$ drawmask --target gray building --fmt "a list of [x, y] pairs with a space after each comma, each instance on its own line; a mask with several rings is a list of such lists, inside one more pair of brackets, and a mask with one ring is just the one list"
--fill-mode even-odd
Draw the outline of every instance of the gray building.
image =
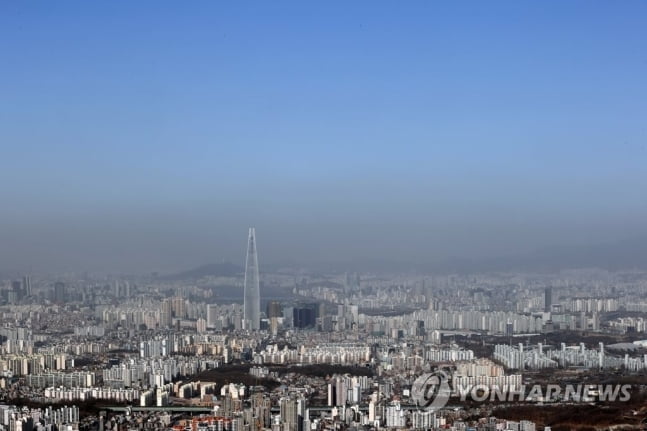
[[244, 286], [244, 329], [255, 330], [260, 329], [260, 295], [259, 276], [258, 261], [255, 234], [255, 228], [249, 228], [248, 244], [246, 260]]

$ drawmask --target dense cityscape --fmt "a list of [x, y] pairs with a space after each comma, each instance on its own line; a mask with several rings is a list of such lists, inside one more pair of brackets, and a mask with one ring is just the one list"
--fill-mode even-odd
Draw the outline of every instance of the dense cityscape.
[[0, 431], [647, 431], [647, 0], [519, 0], [185, 1], [1, 0], [0, 13]]
[[[419, 275], [351, 273], [310, 273], [287, 268], [260, 273], [254, 228], [250, 228], [244, 269], [233, 264], [211, 265], [184, 273], [130, 278], [67, 274], [52, 278], [27, 275], [2, 282], [0, 385], [2, 398], [0, 426], [8, 430], [112, 430], [131, 429], [304, 431], [338, 429], [557, 430], [573, 426], [573, 411], [588, 416], [591, 425], [608, 424], [639, 428], [647, 413], [643, 402], [647, 388], [646, 271], [614, 272], [592, 269], [564, 271], [554, 274], [507, 273], [480, 275]], [[415, 381], [420, 375], [440, 370], [448, 374], [452, 390], [445, 406], [427, 409], [415, 399]], [[579, 383], [578, 398], [559, 393], [520, 394], [522, 386]], [[623, 383], [626, 398], [618, 402], [596, 388], [602, 384]], [[481, 394], [501, 388], [511, 390], [513, 396], [501, 399]], [[465, 395], [473, 386], [482, 391], [466, 402]], [[578, 418], [583, 427], [588, 418]]]

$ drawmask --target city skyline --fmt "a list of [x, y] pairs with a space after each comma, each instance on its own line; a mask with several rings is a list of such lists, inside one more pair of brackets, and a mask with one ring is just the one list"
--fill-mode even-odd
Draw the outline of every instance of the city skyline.
[[180, 3], [161, 0], [32, 2], [0, 1], [0, 95], [0, 386], [0, 430], [146, 431], [645, 431], [647, 422], [647, 231], [647, 0], [441, 1], [218, 2], [201, 0]]

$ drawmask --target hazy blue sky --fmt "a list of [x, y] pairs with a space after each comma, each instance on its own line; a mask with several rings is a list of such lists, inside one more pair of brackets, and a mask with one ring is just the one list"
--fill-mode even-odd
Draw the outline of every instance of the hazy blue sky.
[[0, 3], [0, 268], [133, 270], [172, 269], [225, 259], [243, 263], [248, 225], [256, 225], [261, 262], [387, 258], [400, 260], [517, 254], [548, 245], [586, 244], [617, 240], [647, 233], [647, 1], [312, 2], [4, 1]]

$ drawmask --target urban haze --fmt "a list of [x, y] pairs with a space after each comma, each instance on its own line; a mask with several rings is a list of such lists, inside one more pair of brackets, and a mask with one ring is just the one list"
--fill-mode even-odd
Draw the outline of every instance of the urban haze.
[[647, 429], [647, 205], [647, 2], [516, 2], [503, 0], [488, 2], [152, 2], [3, 2], [0, 6], [0, 294], [0, 431], [65, 430], [285, 431], [354, 430], [596, 431]]

